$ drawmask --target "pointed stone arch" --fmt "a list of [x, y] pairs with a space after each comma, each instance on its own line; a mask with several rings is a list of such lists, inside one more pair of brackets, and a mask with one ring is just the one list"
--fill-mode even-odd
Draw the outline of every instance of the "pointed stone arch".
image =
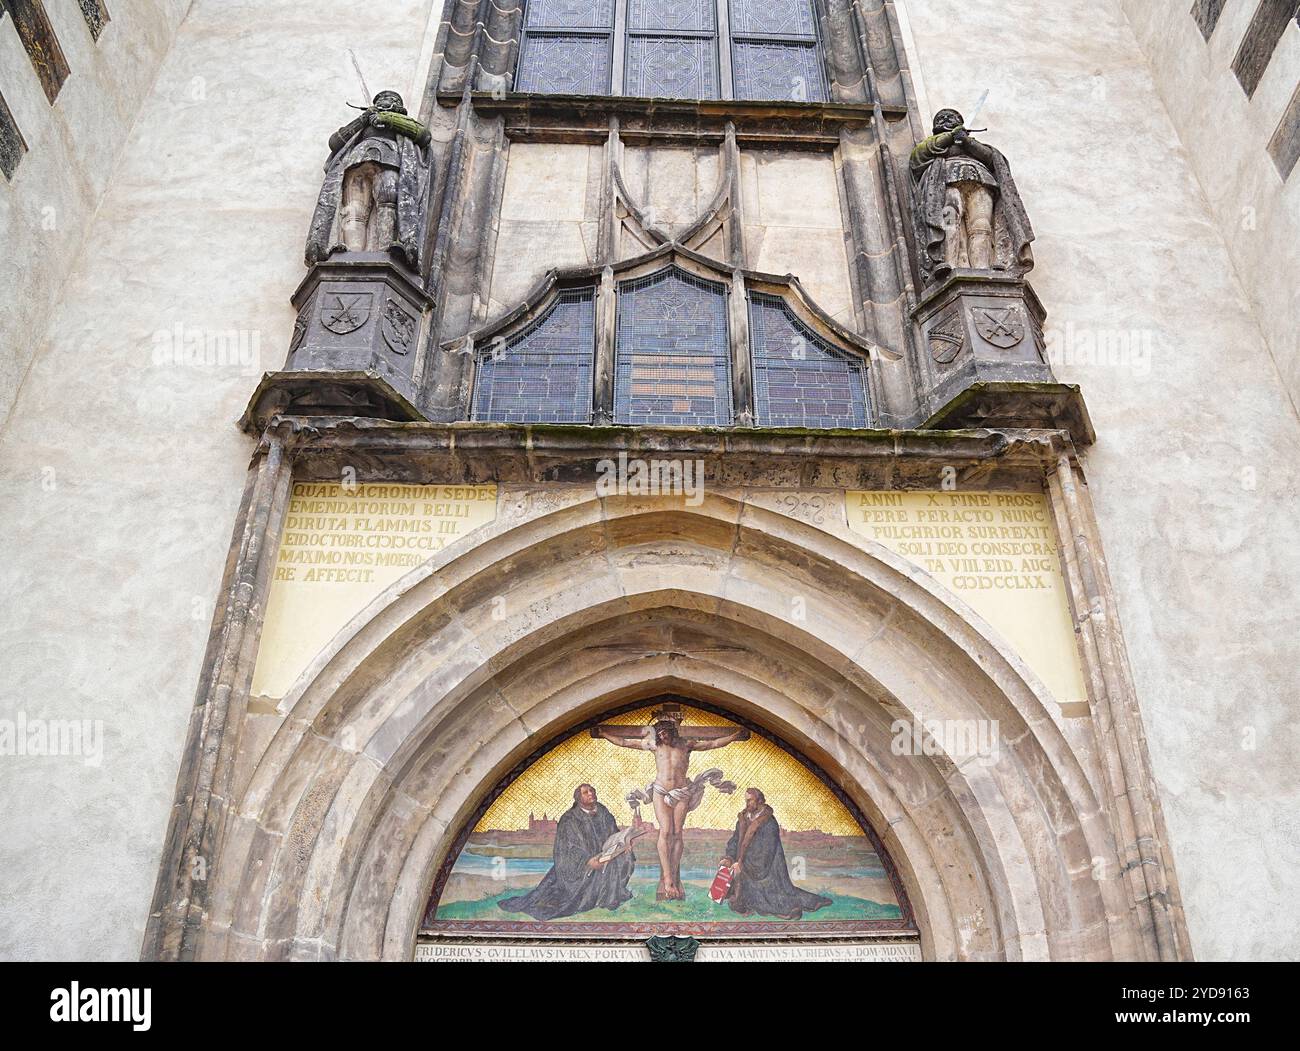
[[[1055, 720], [1044, 687], [968, 608], [906, 563], [865, 539], [853, 542], [730, 496], [714, 495], [692, 508], [680, 498], [592, 497], [589, 491], [533, 519], [508, 516], [401, 579], [361, 612], [311, 664], [282, 703], [285, 720], [228, 813], [214, 847], [209, 898], [195, 946], [198, 957], [408, 959], [433, 877], [482, 792], [547, 737], [612, 705], [671, 691], [732, 709], [795, 744], [837, 781], [876, 828], [896, 862], [917, 916], [925, 956], [936, 959], [1141, 958], [1141, 922], [1117, 878], [1093, 878], [1120, 868], [1107, 817]], [[915, 717], [997, 719], [1002, 746], [996, 763], [954, 763], [946, 756], [894, 756], [890, 747], [892, 721]], [[817, 605], [816, 634], [793, 613], [792, 595]]]

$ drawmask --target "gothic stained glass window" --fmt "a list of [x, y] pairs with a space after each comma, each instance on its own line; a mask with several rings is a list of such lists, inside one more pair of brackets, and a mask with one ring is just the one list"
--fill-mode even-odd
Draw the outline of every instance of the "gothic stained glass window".
[[738, 99], [802, 101], [826, 101], [827, 94], [817, 42], [816, 26], [809, 0], [728, 0], [731, 24], [734, 94]]
[[718, 83], [715, 0], [628, 0], [628, 27], [624, 92], [631, 96], [697, 99], [718, 98]]
[[496, 347], [488, 348], [479, 361], [475, 390], [473, 418], [480, 421], [583, 423], [591, 421], [595, 322], [595, 290], [590, 288], [563, 290], [545, 314], [523, 331]]
[[725, 287], [673, 268], [619, 284], [618, 292], [615, 365], [615, 419], [617, 423], [658, 425], [723, 426], [732, 424], [730, 351]]
[[614, 0], [530, 0], [526, 16], [516, 87], [521, 92], [572, 94], [607, 94], [610, 90]]
[[756, 421], [759, 426], [825, 428], [862, 428], [867, 426], [867, 402], [864, 365], [826, 343], [808, 330], [779, 298], [755, 293], [750, 296], [750, 334], [753, 356]]

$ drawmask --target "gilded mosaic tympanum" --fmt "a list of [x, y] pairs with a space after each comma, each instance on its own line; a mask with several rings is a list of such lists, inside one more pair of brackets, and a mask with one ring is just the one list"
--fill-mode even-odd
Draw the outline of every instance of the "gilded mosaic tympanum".
[[426, 934], [471, 933], [619, 935], [676, 931], [711, 935], [847, 933], [912, 929], [909, 907], [877, 838], [844, 797], [815, 768], [763, 731], [681, 701], [664, 700], [612, 714], [578, 728], [525, 763], [481, 809], [440, 874], [424, 921]]

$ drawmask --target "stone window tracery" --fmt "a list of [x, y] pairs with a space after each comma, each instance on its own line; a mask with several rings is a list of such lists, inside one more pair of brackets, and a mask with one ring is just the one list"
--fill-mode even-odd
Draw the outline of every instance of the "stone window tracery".
[[562, 287], [533, 320], [507, 323], [497, 336], [477, 338], [471, 419], [478, 421], [517, 423], [608, 423], [649, 426], [729, 426], [752, 423], [760, 427], [865, 428], [873, 425], [867, 359], [811, 326], [780, 294], [751, 288], [747, 295], [748, 331], [733, 339], [731, 299], [747, 293], [670, 263], [657, 270], [628, 277], [609, 286]]

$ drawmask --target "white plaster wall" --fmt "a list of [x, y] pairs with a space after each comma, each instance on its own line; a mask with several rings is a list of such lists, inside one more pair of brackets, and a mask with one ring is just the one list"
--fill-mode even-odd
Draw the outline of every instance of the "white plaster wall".
[[[316, 197], [327, 136], [352, 115], [343, 101], [360, 102], [361, 91], [344, 48], [352, 47], [373, 91], [390, 84], [404, 91], [413, 80], [431, 0], [388, 0], [382, 20], [365, 0], [335, 0], [326, 18], [317, 5], [280, 0], [195, 0], [158, 72], [55, 307], [28, 316], [33, 359], [0, 440], [0, 525], [9, 555], [0, 566], [0, 718], [101, 719], [105, 743], [101, 765], [89, 766], [77, 757], [0, 756], [0, 958], [134, 958], [139, 950], [206, 637], [251, 443], [233, 426], [261, 370], [281, 364], [294, 317], [287, 300], [302, 272], [302, 242]], [[217, 362], [173, 360], [160, 336], [178, 327], [200, 337], [234, 331], [236, 352]], [[39, 212], [29, 208], [6, 215], [21, 244], [37, 244]], [[19, 169], [25, 179], [39, 176], [42, 162], [35, 148]], [[6, 81], [4, 90], [32, 143], [31, 123]], [[34, 282], [51, 281], [57, 268], [37, 262]], [[74, 98], [75, 73], [59, 99]], [[125, 4], [117, 3], [112, 15], [126, 23]]]
[[1290, 20], [1253, 97], [1249, 99], [1230, 68], [1258, 3], [1227, 3], [1209, 42], [1205, 42], [1184, 0], [1120, 0], [1146, 57], [1161, 99], [1181, 139], [1252, 304], [1292, 400], [1300, 406], [1300, 297], [1296, 247], [1300, 242], [1300, 165], [1285, 182], [1266, 151], [1300, 79], [1300, 27]]
[[[971, 107], [986, 87], [991, 93], [978, 123], [1010, 159], [1038, 235], [1033, 283], [1047, 307], [1058, 376], [1083, 387], [1100, 438], [1085, 460], [1115, 583], [1195, 951], [1200, 958], [1295, 958], [1300, 955], [1300, 772], [1293, 758], [1299, 753], [1300, 576], [1292, 538], [1300, 503], [1296, 458], [1300, 427], [1248, 293], [1189, 154], [1162, 103], [1152, 71], [1117, 0], [928, 0], [905, 5], [915, 44], [911, 66], [922, 71], [930, 106]], [[1279, 245], [1273, 264], [1296, 273], [1296, 242]], [[1226, 140], [1218, 155], [1231, 161], [1235, 140]], [[1110, 348], [1098, 361], [1097, 339]]]
[[0, 89], [28, 147], [11, 181], [0, 175], [0, 425], [8, 415], [63, 283], [75, 259], [124, 142], [190, 0], [133, 0], [111, 5], [110, 19], [95, 42], [75, 2], [45, 4], [45, 9], [71, 71], [53, 105], [49, 103], [10, 17], [0, 17]]

